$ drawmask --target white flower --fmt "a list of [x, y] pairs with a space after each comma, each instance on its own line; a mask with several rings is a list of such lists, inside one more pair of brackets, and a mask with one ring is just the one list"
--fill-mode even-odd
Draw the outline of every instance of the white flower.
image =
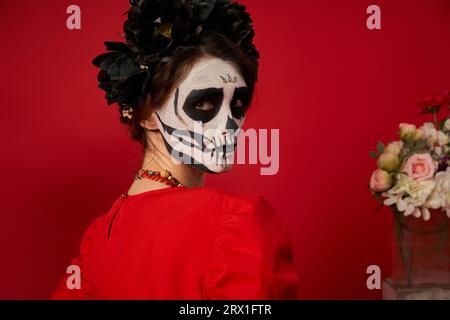
[[427, 221], [430, 217], [430, 212], [426, 207], [422, 207], [433, 190], [435, 184], [435, 180], [415, 181], [407, 175], [399, 173], [396, 185], [382, 195], [386, 197], [384, 204], [388, 206], [396, 204], [397, 210], [403, 213], [405, 216], [412, 215], [416, 217], [422, 217]]
[[437, 173], [434, 178], [435, 182], [435, 186], [427, 200], [425, 206], [429, 208], [437, 209], [441, 208], [446, 210], [447, 215], [450, 217], [450, 168], [449, 166], [445, 172], [442, 171]]
[[438, 144], [439, 146], [443, 146], [447, 144], [448, 142], [448, 137], [444, 132], [437, 130], [434, 124], [430, 122], [425, 122], [420, 129], [422, 130], [425, 136], [431, 145]]
[[426, 122], [420, 127], [424, 132], [426, 134], [431, 131], [436, 130], [434, 123], [430, 122]]
[[437, 142], [439, 145], [440, 146], [445, 146], [448, 142], [449, 140], [447, 135], [443, 132], [442, 131], [438, 131], [437, 134]]

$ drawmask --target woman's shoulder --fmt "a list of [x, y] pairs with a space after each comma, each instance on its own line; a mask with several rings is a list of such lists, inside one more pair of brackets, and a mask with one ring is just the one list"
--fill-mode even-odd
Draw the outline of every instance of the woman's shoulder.
[[[134, 216], [142, 216], [143, 223], [148, 220], [153, 224], [160, 221], [172, 224], [185, 223], [192, 229], [204, 228], [219, 229], [258, 229], [262, 231], [282, 227], [283, 222], [276, 211], [263, 196], [255, 194], [240, 194], [208, 187], [194, 188], [177, 187], [157, 190], [143, 193], [128, 197], [126, 208], [134, 211]], [[149, 211], [153, 214], [148, 215]]]
[[120, 212], [127, 212], [132, 209], [134, 217], [142, 216], [144, 220], [150, 219], [154, 223], [153, 218], [170, 219], [179, 219], [181, 217], [198, 221], [202, 219], [205, 223], [227, 223], [231, 219], [238, 219], [242, 223], [258, 221], [260, 222], [269, 221], [275, 222], [280, 220], [276, 211], [263, 196], [255, 194], [241, 194], [230, 192], [208, 187], [194, 188], [171, 188], [154, 190], [133, 195], [128, 195], [124, 193], [117, 198], [109, 209], [101, 215], [94, 218], [86, 232], [88, 236], [99, 232], [103, 233], [108, 232], [108, 227]]
[[237, 237], [244, 234], [254, 239], [266, 240], [268, 236], [275, 238], [282, 235], [286, 230], [286, 226], [283, 220], [276, 211], [263, 196], [255, 194], [240, 194], [218, 190], [213, 188], [201, 187], [203, 188], [184, 188], [162, 189], [129, 196], [124, 193], [116, 199], [110, 209], [101, 215], [94, 218], [84, 233], [83, 240], [84, 247], [92, 247], [95, 239], [102, 239], [96, 244], [101, 244], [108, 240], [110, 236], [114, 237], [122, 225], [128, 227], [133, 226], [136, 232], [140, 230], [152, 230], [158, 234], [188, 233], [202, 230], [203, 235], [211, 233], [211, 237]]
[[262, 208], [271, 209], [270, 205], [264, 197], [256, 194], [241, 194], [230, 192], [208, 187], [202, 187], [192, 188], [179, 187], [175, 188], [169, 188], [154, 190], [133, 195], [126, 195], [127, 200], [137, 205], [150, 205], [154, 208], [159, 206], [163, 206], [167, 208], [185, 210], [213, 207], [229, 213], [233, 213], [237, 214], [254, 211]]

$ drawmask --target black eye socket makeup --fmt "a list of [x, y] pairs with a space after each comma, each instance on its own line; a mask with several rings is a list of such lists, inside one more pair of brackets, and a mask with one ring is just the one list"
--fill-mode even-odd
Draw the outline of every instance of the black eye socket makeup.
[[238, 118], [236, 119], [241, 119], [244, 117], [249, 106], [249, 95], [248, 88], [246, 87], [240, 87], [235, 89], [234, 93], [230, 106], [233, 117]]
[[200, 121], [204, 123], [208, 122], [214, 118], [218, 113], [224, 97], [223, 88], [207, 88], [205, 89], [195, 90], [191, 91], [187, 97], [183, 106], [183, 109], [188, 116], [195, 121]]

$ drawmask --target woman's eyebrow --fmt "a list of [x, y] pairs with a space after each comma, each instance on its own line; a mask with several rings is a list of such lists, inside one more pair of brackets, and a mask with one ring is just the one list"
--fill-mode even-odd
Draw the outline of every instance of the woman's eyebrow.
[[192, 90], [187, 97], [186, 100], [201, 97], [212, 97], [223, 96], [223, 88], [216, 88], [213, 87], [209, 88]]

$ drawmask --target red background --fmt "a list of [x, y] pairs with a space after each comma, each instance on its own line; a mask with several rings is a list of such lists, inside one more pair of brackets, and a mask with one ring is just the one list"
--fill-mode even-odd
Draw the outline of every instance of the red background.
[[[418, 114], [417, 101], [430, 91], [447, 89], [449, 85], [450, 63], [450, 0], [347, 1], [247, 0], [246, 4], [254, 19], [257, 46], [261, 53], [260, 79], [247, 128], [280, 128], [280, 172], [274, 176], [260, 176], [258, 165], [238, 166], [230, 174], [208, 177], [207, 185], [227, 190], [264, 194], [291, 226], [300, 285], [300, 297], [304, 299], [381, 298], [381, 290], [368, 290], [366, 286], [366, 267], [372, 264], [380, 265], [383, 278], [390, 276], [391, 215], [387, 209], [374, 213], [376, 204], [366, 186], [376, 162], [368, 156], [378, 140], [394, 139], [399, 122], [419, 123], [429, 119]], [[0, 2], [1, 62], [2, 139], [1, 176], [2, 205], [0, 229], [0, 298], [47, 298], [77, 250], [83, 232], [94, 217], [106, 212], [120, 193], [126, 191], [140, 162], [140, 147], [129, 139], [125, 128], [119, 122], [116, 107], [108, 108], [96, 83], [96, 69], [89, 63], [94, 56], [104, 51], [103, 40], [118, 40], [128, 2], [124, 0], [26, 1]], [[371, 4], [380, 5], [382, 12], [382, 29], [371, 31], [366, 28], [366, 7]], [[66, 28], [66, 7], [72, 4], [80, 5], [82, 12], [82, 29], [71, 31]]]

